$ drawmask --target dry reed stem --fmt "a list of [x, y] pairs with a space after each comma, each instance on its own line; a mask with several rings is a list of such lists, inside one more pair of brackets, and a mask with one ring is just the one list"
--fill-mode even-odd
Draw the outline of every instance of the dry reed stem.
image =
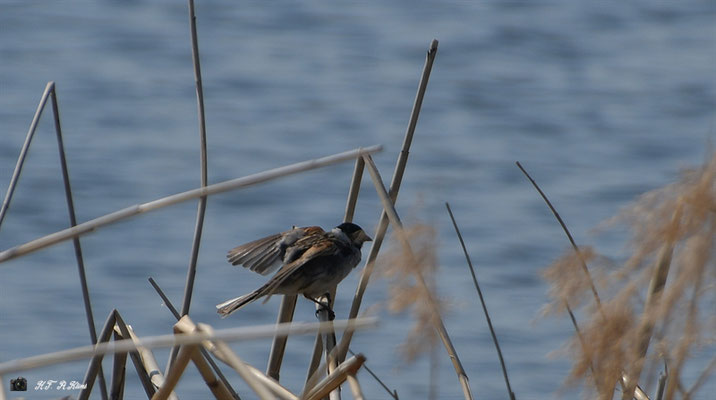
[[[432, 68], [438, 49], [438, 39], [433, 39], [429, 46], [417, 90], [403, 142], [390, 185], [389, 191], [390, 203], [396, 204], [398, 195], [407, 163], [412, 141], [417, 124]], [[389, 219], [385, 209], [381, 214], [369, 255], [359, 281], [349, 314], [348, 319], [355, 319], [358, 315], [363, 297], [372, 273], [377, 256], [388, 227]], [[354, 332], [349, 329], [343, 334], [339, 348], [343, 350], [335, 356], [339, 362], [345, 360], [352, 336]]]
[[[278, 381], [280, 376], [280, 371], [283, 358], [285, 351], [287, 340], [287, 336], [276, 336], [273, 340], [269, 355], [269, 359], [266, 370], [267, 375]], [[288, 323], [292, 322], [297, 300], [297, 295], [283, 295], [277, 318], [277, 324]]]
[[[265, 375], [264, 373], [249, 364], [244, 363], [234, 354], [229, 354], [226, 349], [230, 352], [230, 348], [218, 345], [218, 342], [208, 341], [203, 342], [204, 349], [212, 353], [218, 359], [233, 368], [239, 368], [244, 373], [248, 372], [254, 376], [250, 378], [254, 384], [264, 385], [267, 388], [279, 398], [290, 400], [297, 400], [298, 397], [282, 386], [274, 379]], [[199, 329], [205, 329], [209, 325], [198, 323]], [[239, 362], [237, 365], [237, 359]]]
[[0, 252], [0, 263], [10, 260], [94, 231], [100, 228], [134, 216], [205, 196], [213, 195], [266, 182], [290, 175], [315, 169], [357, 158], [365, 154], [370, 154], [383, 150], [381, 145], [351, 150], [316, 159], [301, 162], [234, 179], [229, 180], [194, 189], [168, 196], [152, 201], [128, 207], [77, 225], [8, 249]]
[[172, 364], [162, 386], [159, 389], [151, 398], [151, 400], [164, 400], [168, 399], [177, 383], [181, 379], [182, 375], [193, 355], [197, 350], [197, 345], [186, 345], [180, 347], [179, 352], [175, 360], [174, 364]]
[[[218, 340], [211, 340], [211, 344], [204, 342], [204, 347], [215, 349], [215, 354], [220, 355], [220, 359], [230, 365], [257, 395], [261, 400], [274, 398], [264, 383], [258, 380], [247, 366], [231, 349], [224, 341]], [[212, 334], [214, 330], [209, 325], [205, 324], [194, 325], [188, 317], [184, 316], [176, 325], [184, 325], [186, 331], [201, 332]]]
[[[442, 320], [438, 302], [423, 274], [419, 268], [411, 267], [416, 283], [423, 288], [423, 300], [430, 312], [429, 320], [438, 334], [452, 363], [466, 399], [473, 399], [468, 377]], [[421, 262], [415, 258], [415, 253], [410, 242], [407, 237], [401, 221], [385, 187], [379, 172], [370, 155], [365, 155], [363, 157], [384, 210], [388, 217], [403, 248], [408, 259], [408, 265], [417, 265]]]
[[[137, 353], [148, 378], [151, 382], [155, 389], [159, 389], [164, 383], [164, 377], [152, 352], [147, 348], [137, 345]], [[126, 325], [126, 330], [129, 334], [129, 339], [133, 340], [135, 343], [139, 341], [139, 339], [130, 325]], [[122, 333], [120, 326], [116, 326], [114, 331]], [[169, 397], [171, 399], [175, 399], [178, 397], [172, 392]]]
[[[56, 87], [55, 82], [49, 81], [46, 86], [33, 118], [20, 154], [4, 200], [0, 209], [0, 226], [4, 219], [17, 186], [24, 163], [42, 114], [49, 98], [52, 110], [61, 170], [65, 197], [67, 205], [70, 227], [75, 227], [77, 223], [68, 168], [64, 147]], [[86, 277], [83, 256], [80, 242], [78, 238], [73, 238], [73, 244], [80, 280], [80, 284], [91, 341], [92, 345], [97, 343], [97, 337]], [[101, 396], [104, 400], [107, 400], [107, 387], [101, 364], [98, 371], [100, 380]]]
[[[198, 333], [181, 335], [162, 335], [140, 338], [138, 342], [126, 339], [109, 343], [100, 341], [96, 346], [84, 346], [0, 363], [0, 375], [4, 375], [10, 372], [16, 372], [87, 358], [101, 357], [106, 354], [135, 351], [139, 345], [149, 349], [172, 347], [178, 345], [202, 343], [207, 340], [219, 340], [226, 341], [253, 340], [272, 337], [278, 334], [282, 335], [313, 334], [327, 330], [331, 327], [321, 323], [303, 323], [302, 322], [280, 325], [269, 325], [242, 327], [217, 330], [212, 334], [202, 332]], [[375, 327], [377, 323], [377, 319], [368, 317], [351, 320], [339, 320], [333, 321], [333, 329], [344, 330], [350, 323], [351, 329], [363, 329]], [[90, 383], [85, 380], [89, 387]]]
[[492, 325], [491, 319], [480, 287], [476, 275], [473, 265], [465, 244], [461, 233], [449, 203], [446, 202], [445, 204], [465, 256], [473, 281], [475, 287], [491, 334], [498, 356], [509, 396], [511, 400], [515, 400], [515, 396], [513, 392], [510, 384], [506, 366], [495, 330]]
[[[203, 359], [208, 363], [221, 381], [223, 386], [228, 390], [233, 399], [239, 399], [239, 397], [234, 390], [218, 366], [211, 357], [205, 348], [203, 347], [199, 349]], [[165, 305], [173, 315], [177, 321], [181, 319], [181, 317], [179, 313], [155, 280], [151, 276], [148, 280], [163, 301]]]
[[361, 354], [358, 354], [340, 364], [334, 371], [319, 382], [306, 394], [302, 398], [306, 400], [316, 400], [328, 395], [341, 385], [341, 383], [346, 380], [349, 375], [355, 375], [365, 361], [365, 357]]
[[217, 400], [233, 400], [233, 397], [221, 380], [215, 376], [209, 364], [201, 353], [195, 352], [192, 357], [192, 361], [203, 379]]
[[354, 375], [348, 375], [346, 380], [348, 381], [354, 400], [364, 400], [364, 397], [358, 380], [356, 376]]
[[[124, 389], [126, 378], [126, 369], [127, 353], [122, 353], [120, 354], [115, 354], [113, 360], [113, 367], [110, 384], [110, 393], [109, 397], [114, 400], [119, 400], [123, 398], [124, 394]], [[114, 336], [115, 341], [116, 340], [124, 339], [116, 326], [115, 325]]]
[[[716, 152], [702, 167], [688, 171], [678, 182], [641, 196], [636, 203], [623, 211], [608, 223], [625, 223], [632, 228], [631, 254], [620, 268], [601, 268], [604, 276], [600, 284], [609, 289], [611, 296], [602, 304], [606, 318], [600, 317], [593, 302], [584, 302], [590, 291], [586, 282], [570, 272], [577, 261], [571, 251], [552, 265], [545, 274], [551, 284], [552, 308], [559, 310], [565, 300], [581, 306], [592, 317], [583, 331], [585, 347], [573, 345], [574, 364], [568, 382], [586, 381], [587, 389], [598, 393], [600, 398], [612, 399], [614, 382], [621, 381], [620, 370], [628, 373], [626, 396], [637, 381], [653, 381], [654, 364], [663, 359], [670, 360], [665, 396], [669, 400], [680, 397], [689, 398], [694, 394], [681, 388], [682, 374], [695, 347], [713, 345], [716, 320], [713, 314], [702, 310], [705, 305], [714, 304], [716, 275]], [[652, 332], [658, 332], [659, 345], [647, 352]], [[592, 380], [586, 380], [590, 362], [594, 369]], [[649, 366], [646, 376], [641, 376], [642, 366]], [[589, 251], [590, 258], [598, 257], [595, 252]]]

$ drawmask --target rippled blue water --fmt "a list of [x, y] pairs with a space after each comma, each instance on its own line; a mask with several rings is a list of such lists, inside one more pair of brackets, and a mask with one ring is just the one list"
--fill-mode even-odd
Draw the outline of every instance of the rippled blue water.
[[[536, 319], [547, 298], [538, 272], [566, 248], [567, 242], [555, 221], [513, 163], [519, 159], [548, 193], [580, 243], [594, 243], [604, 254], [623, 255], [623, 234], [592, 237], [588, 231], [642, 193], [674, 180], [680, 168], [702, 162], [714, 137], [716, 92], [716, 8], [713, 1], [545, 2], [404, 2], [332, 4], [328, 2], [244, 2], [214, 1], [196, 5], [206, 101], [210, 182], [219, 181], [361, 146], [383, 143], [385, 150], [374, 158], [387, 181], [400, 147], [429, 40], [441, 40], [399, 199], [399, 212], [433, 223], [439, 231], [441, 271], [438, 289], [456, 306], [445, 320], [478, 398], [505, 398], [497, 358], [443, 203], [449, 200], [460, 221], [496, 326], [518, 399], [552, 397], [570, 368], [564, 357], [548, 358], [573, 332], [566, 319]], [[0, 8], [0, 185], [8, 184], [35, 107], [48, 80], [56, 81], [78, 220], [82, 221], [199, 185], [197, 119], [185, 1], [68, 2], [4, 1]], [[225, 264], [225, 251], [239, 243], [295, 225], [337, 225], [342, 215], [353, 163], [348, 163], [209, 198], [191, 315], [218, 328], [273, 323], [279, 300], [253, 305], [224, 321], [217, 318], [213, 304], [260, 286], [263, 278]], [[181, 302], [197, 207], [193, 201], [110, 226], [82, 239], [97, 328], [115, 307], [140, 335], [166, 334], [174, 321], [146, 280], [152, 275], [178, 306]], [[72, 247], [69, 242], [0, 265], [0, 362], [89, 343]], [[52, 123], [47, 112], [41, 123], [11, 209], [0, 231], [0, 248], [5, 249], [68, 226]], [[398, 369], [396, 348], [410, 328], [410, 318], [380, 312], [381, 328], [356, 335], [352, 349], [366, 353], [368, 365], [404, 398], [425, 398], [428, 391], [428, 358]], [[292, 390], [301, 388], [313, 337], [290, 339], [281, 380]], [[86, 361], [24, 372], [31, 386], [40, 379], [82, 380]], [[379, 202], [366, 178], [355, 221], [373, 232], [380, 212]], [[462, 397], [449, 361], [440, 351], [438, 398]], [[266, 362], [269, 340], [233, 345], [242, 358], [259, 367]], [[193, 370], [178, 385], [183, 398], [205, 398], [209, 392]], [[339, 317], [346, 315], [359, 273], [353, 273], [340, 287], [336, 308]], [[363, 372], [359, 376], [368, 398], [386, 398], [386, 393]], [[714, 356], [712, 346], [697, 354], [685, 384]], [[385, 300], [385, 282], [379, 281], [368, 290], [365, 307]], [[140, 384], [129, 366], [127, 398], [143, 397]], [[313, 321], [313, 305], [301, 300], [295, 319]], [[63, 392], [32, 392], [30, 398], [58, 398]], [[701, 393], [716, 391], [713, 379]], [[169, 352], [157, 351], [161, 365]]]

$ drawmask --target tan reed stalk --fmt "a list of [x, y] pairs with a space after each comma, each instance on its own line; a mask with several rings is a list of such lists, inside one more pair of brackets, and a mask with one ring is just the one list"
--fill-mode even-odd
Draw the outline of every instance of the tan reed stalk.
[[[299, 335], [312, 334], [330, 329], [330, 326], [320, 323], [297, 322], [289, 324], [275, 325], [266, 325], [232, 328], [217, 330], [210, 334], [202, 332], [186, 335], [162, 335], [140, 338], [138, 342], [126, 339], [109, 343], [102, 342], [94, 346], [84, 346], [0, 363], [0, 375], [5, 375], [9, 372], [16, 372], [86, 358], [100, 358], [104, 355], [136, 350], [139, 345], [148, 349], [172, 347], [176, 345], [195, 344], [208, 340], [237, 341], [243, 341], [270, 338], [277, 334], [284, 335]], [[377, 326], [377, 319], [369, 317], [350, 321], [352, 328], [361, 329], [371, 328]], [[335, 320], [332, 327], [337, 330], [345, 330], [349, 322], [348, 320]], [[90, 382], [85, 379], [89, 389]], [[108, 333], [112, 332], [112, 324]]]
[[349, 375], [355, 375], [365, 361], [365, 357], [361, 354], [358, 354], [342, 363], [330, 374], [313, 387], [310, 391], [302, 396], [306, 400], [316, 400], [321, 399], [331, 393], [345, 381]]
[[[141, 346], [137, 345], [137, 350], [130, 351], [129, 354], [138, 375], [148, 397], [151, 397], [157, 389], [150, 378], [150, 373], [140, 355]], [[130, 332], [130, 328], [123, 320], [119, 312], [115, 310], [116, 326], [122, 335], [122, 337], [130, 340], [137, 341], [137, 338]], [[159, 371], [155, 361], [153, 367], [155, 367], [157, 372]], [[146, 350], [145, 353], [151, 353], [150, 351]]]
[[[443, 343], [456, 371], [463, 390], [464, 397], [469, 400], [473, 398], [469, 384], [469, 380], [442, 320], [436, 301], [432, 296], [427, 284], [419, 270], [414, 270], [415, 277], [418, 284], [423, 287], [428, 298], [425, 299], [432, 312], [432, 316], [431, 320]], [[388, 216], [393, 227], [411, 260], [415, 259], [408, 239], [403, 230], [403, 226], [384, 186], [378, 170], [370, 156], [364, 156], [365, 162], [384, 209]]]
[[[298, 397], [282, 386], [273, 378], [269, 377], [259, 370], [249, 364], [244, 364], [254, 376], [256, 380], [265, 386], [278, 397], [282, 399], [293, 400], [297, 400]], [[204, 348], [203, 350], [211, 352], [216, 358], [230, 366], [232, 362], [223, 352], [219, 351], [218, 347], [213, 342], [205, 341], [203, 343]], [[206, 325], [201, 323], [197, 325], [200, 329]]]
[[351, 375], [348, 375], [346, 379], [348, 381], [354, 400], [364, 400], [364, 396], [363, 395], [362, 390], [355, 374]]
[[151, 400], [167, 400], [178, 382], [182, 378], [183, 373], [192, 357], [197, 351], [197, 347], [196, 343], [191, 345], [187, 345], [181, 346], [177, 358], [167, 374], [163, 385], [159, 389], [151, 398]]
[[[269, 356], [269, 359], [266, 371], [266, 375], [267, 375], [278, 381], [280, 376], [280, 371], [283, 358], [285, 351], [287, 340], [287, 336], [276, 336], [273, 340]], [[292, 322], [297, 300], [297, 295], [283, 295], [277, 318], [277, 324], [288, 323]]]
[[[224, 400], [229, 400], [233, 398], [231, 394], [221, 380], [217, 380], [212, 371], [209, 365], [200, 351], [194, 351], [191, 358], [209, 388], [217, 399]], [[188, 334], [195, 332], [197, 328], [189, 318], [188, 316], [183, 316], [174, 326], [175, 333], [181, 333]]]
[[[212, 340], [210, 348], [214, 349], [215, 353], [220, 355], [220, 359], [230, 365], [257, 395], [261, 399], [272, 399], [273, 396], [266, 385], [262, 381], [258, 380], [247, 366], [231, 349], [226, 343], [220, 340]], [[184, 316], [175, 326], [185, 325], [183, 328], [177, 328], [185, 331], [202, 332], [212, 334], [214, 329], [207, 324], [194, 325], [188, 316]], [[205, 343], [204, 346], [206, 347], [209, 345]]]
[[[438, 41], [433, 38], [428, 49], [415, 100], [412, 108], [401, 151], [398, 158], [390, 186], [390, 197], [392, 204], [396, 203], [398, 194], [406, 166], [413, 137], [435, 57], [438, 49]], [[376, 233], [373, 238], [370, 253], [360, 278], [349, 314], [348, 319], [356, 318], [360, 309], [363, 297], [372, 273], [374, 265], [388, 226], [388, 218], [384, 210], [380, 217]], [[336, 355], [336, 359], [340, 362], [345, 360], [353, 333], [349, 328], [341, 337], [341, 352]]]
[[298, 400], [298, 397], [283, 386], [279, 384], [279, 382], [270, 377], [267, 376], [261, 371], [249, 364], [246, 364], [247, 367], [255, 377], [267, 387], [279, 398], [289, 400]]
[[[692, 397], [695, 392], [700, 388], [713, 373], [716, 369], [716, 357], [713, 357], [709, 364], [699, 376], [694, 383], [691, 388], [688, 389], [687, 393], [689, 397]], [[662, 379], [665, 384], [667, 378], [667, 374], [664, 374], [659, 381], [660, 389], [663, 393], [663, 387]]]
[[210, 366], [204, 358], [199, 352], [195, 352], [192, 357], [192, 361], [197, 368], [200, 374], [214, 396], [218, 400], [232, 400], [233, 397], [221, 380], [217, 379]]
[[[147, 348], [137, 345], [137, 353], [142, 366], [149, 380], [154, 388], [157, 389], [161, 387], [164, 383], [164, 377], [152, 352]], [[126, 325], [126, 331], [129, 335], [129, 338], [136, 343], [139, 339], [130, 325]], [[177, 398], [175, 394], [171, 393], [168, 399], [175, 399]], [[115, 330], [121, 329], [118, 322], [118, 325]]]
[[[114, 400], [122, 400], [124, 396], [124, 388], [126, 377], [126, 369], [127, 353], [121, 353], [119, 354], [115, 354], [113, 358], [113, 367], [110, 384], [110, 393], [109, 397]], [[114, 333], [114, 340], [122, 340], [123, 338], [116, 325], [115, 324]]]
[[148, 202], [131, 206], [77, 225], [8, 249], [0, 253], [0, 263], [25, 255], [44, 248], [91, 232], [105, 226], [136, 215], [157, 210], [169, 206], [204, 196], [209, 196], [262, 183], [286, 176], [319, 168], [353, 159], [362, 155], [374, 153], [382, 150], [382, 146], [378, 145], [356, 149], [316, 159], [301, 162], [234, 179], [229, 180], [179, 193]]
[[[221, 381], [224, 387], [228, 390], [233, 399], [239, 400], [239, 396], [234, 390], [218, 366], [211, 357], [205, 348], [201, 347], [199, 349], [202, 356], [211, 367]], [[157, 283], [151, 276], [148, 280], [163, 301], [166, 306], [178, 322], [181, 318], [179, 313]]]

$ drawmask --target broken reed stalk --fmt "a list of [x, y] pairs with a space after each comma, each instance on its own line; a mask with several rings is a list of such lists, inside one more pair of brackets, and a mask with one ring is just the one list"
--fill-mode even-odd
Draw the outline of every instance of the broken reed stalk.
[[[139, 360], [148, 378], [155, 390], [161, 387], [164, 383], [164, 377], [160, 369], [152, 352], [149, 350], [141, 346], [137, 346], [137, 352], [139, 356]], [[119, 322], [114, 331], [125, 329], [129, 335], [129, 338], [138, 343], [139, 339], [129, 325], [125, 325], [121, 328]], [[169, 399], [176, 399], [176, 394], [170, 394]]]
[[[273, 397], [271, 393], [264, 383], [258, 380], [247, 366], [231, 349], [223, 340], [211, 340], [211, 347], [215, 350], [215, 354], [220, 355], [220, 359], [230, 365], [257, 395], [261, 399], [272, 399]], [[206, 324], [202, 324], [196, 325], [190, 320], [188, 316], [185, 316], [175, 324], [175, 330], [186, 332], [196, 332], [213, 334], [213, 328]], [[204, 343], [205, 347], [208, 344]]]
[[[464, 397], [469, 400], [473, 398], [469, 384], [469, 380], [442, 320], [436, 301], [433, 297], [426, 282], [420, 271], [413, 269], [417, 284], [422, 287], [427, 296], [426, 301], [431, 310], [432, 314], [431, 321], [439, 335], [451, 360], [463, 390]], [[381, 177], [378, 170], [370, 156], [364, 156], [365, 162], [384, 209], [388, 216], [398, 237], [411, 260], [414, 260], [414, 253], [408, 240], [398, 215], [385, 188]], [[410, 264], [417, 265], [414, 261]]]
[[175, 361], [171, 366], [167, 374], [163, 385], [154, 394], [151, 398], [151, 400], [167, 400], [178, 382], [197, 348], [196, 344], [188, 345], [181, 346]]
[[[18, 183], [23, 166], [42, 114], [47, 104], [48, 99], [50, 99], [56, 136], [65, 195], [69, 217], [70, 227], [77, 226], [75, 210], [65, 152], [55, 83], [51, 80], [47, 84], [32, 120], [12, 176], [6, 196], [0, 209], [0, 226], [3, 221]], [[97, 343], [97, 337], [86, 277], [84, 263], [81, 246], [78, 238], [73, 238], [73, 244], [78, 270], [85, 311], [92, 345]], [[107, 399], [107, 388], [104, 373], [100, 365], [99, 373], [100, 377], [101, 397], [105, 400]]]
[[492, 325], [491, 319], [489, 315], [483, 295], [477, 280], [475, 271], [470, 257], [450, 206], [447, 201], [445, 204], [453, 225], [467, 261], [475, 287], [479, 297], [487, 322], [500, 362], [508, 393], [510, 399], [514, 400], [515, 396], [511, 388], [506, 367], [496, 334]]
[[0, 263], [28, 254], [47, 247], [88, 233], [105, 226], [136, 215], [157, 210], [169, 206], [204, 196], [209, 196], [262, 183], [286, 176], [319, 168], [353, 159], [364, 154], [374, 153], [382, 150], [382, 146], [377, 145], [364, 148], [360, 148], [316, 159], [301, 162], [222, 182], [186, 191], [148, 202], [131, 206], [77, 225], [8, 249], [0, 253]]
[[199, 353], [195, 352], [192, 356], [192, 360], [203, 379], [216, 399], [221, 400], [232, 400], [233, 398], [232, 394], [228, 391], [227, 387], [215, 376], [210, 366], [204, 357]]
[[[156, 388], [153, 383], [150, 377], [150, 373], [140, 355], [140, 351], [148, 351], [143, 349], [138, 345], [136, 350], [128, 352], [144, 389], [148, 397], [152, 396], [152, 394], [156, 392]], [[130, 333], [128, 325], [126, 325], [118, 311], [115, 311], [115, 330], [118, 328], [123, 337], [127, 339], [137, 341], [137, 338]]]
[[[199, 349], [202, 356], [209, 364], [219, 378], [223, 385], [229, 392], [234, 399], [238, 400], [240, 399], [238, 395], [230, 384], [225, 376], [214, 361], [205, 348], [201, 347]], [[163, 291], [151, 276], [148, 280], [162, 299], [167, 307], [178, 322], [181, 318], [181, 316]], [[197, 366], [199, 368], [198, 363]]]
[[[324, 323], [309, 323], [299, 322], [289, 324], [275, 325], [264, 325], [216, 330], [213, 334], [199, 333], [184, 335], [162, 335], [140, 338], [138, 342], [126, 339], [110, 343], [106, 343], [101, 342], [94, 346], [84, 346], [0, 363], [0, 375], [5, 375], [9, 372], [16, 372], [87, 358], [101, 357], [106, 354], [135, 351], [140, 345], [148, 349], [173, 347], [177, 345], [196, 344], [206, 340], [243, 341], [270, 338], [276, 335], [297, 335], [314, 334], [332, 328]], [[371, 328], [377, 326], [377, 319], [366, 317], [350, 321], [351, 328], [362, 329]], [[332, 323], [335, 330], [344, 330], [349, 325], [349, 320], [337, 320]], [[112, 331], [110, 324], [106, 341]]]
[[362, 390], [356, 376], [354, 375], [347, 375], [346, 379], [349, 384], [354, 400], [364, 400], [364, 396], [363, 395]]
[[[398, 194], [406, 166], [413, 137], [435, 57], [438, 49], [438, 40], [433, 39], [430, 44], [414, 101], [400, 154], [397, 161], [390, 187], [390, 199], [392, 204], [396, 203]], [[380, 217], [378, 226], [372, 242], [370, 253], [360, 278], [348, 317], [350, 319], [357, 317], [363, 297], [372, 273], [378, 253], [381, 247], [388, 225], [388, 216], [384, 210]], [[342, 336], [340, 348], [344, 350], [335, 356], [339, 362], [345, 360], [347, 352], [353, 333], [349, 328]]]
[[307, 400], [316, 400], [321, 399], [333, 392], [346, 380], [349, 375], [355, 375], [365, 361], [365, 356], [359, 354], [341, 363], [332, 373], [331, 373], [312, 387], [308, 393], [303, 393], [305, 394], [301, 397]]

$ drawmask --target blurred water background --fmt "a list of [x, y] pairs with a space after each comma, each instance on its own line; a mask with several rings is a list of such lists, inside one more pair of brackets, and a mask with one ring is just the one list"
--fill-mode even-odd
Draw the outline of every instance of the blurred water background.
[[[548, 193], [580, 244], [591, 244], [617, 260], [625, 255], [625, 230], [595, 236], [590, 230], [641, 194], [675, 180], [681, 168], [701, 163], [713, 148], [716, 95], [716, 4], [712, 1], [661, 1], [618, 2], [410, 1], [372, 3], [217, 1], [196, 4], [207, 116], [209, 177], [211, 183], [361, 146], [383, 143], [385, 150], [374, 158], [388, 182], [399, 151], [429, 42], [436, 37], [440, 43], [397, 207], [406, 220], [433, 223], [439, 234], [439, 291], [454, 305], [445, 320], [478, 398], [505, 398], [504, 384], [490, 336], [443, 202], [450, 201], [459, 220], [500, 339], [515, 393], [520, 400], [554, 397], [570, 370], [565, 355], [550, 356], [573, 332], [567, 318], [537, 318], [548, 296], [538, 273], [568, 247], [565, 236], [537, 194], [513, 163], [519, 159]], [[199, 142], [186, 1], [3, 1], [0, 11], [0, 186], [8, 183], [33, 114], [47, 81], [56, 82], [78, 220], [85, 221], [118, 209], [196, 187], [199, 183]], [[265, 278], [225, 263], [225, 252], [233, 246], [296, 225], [335, 226], [342, 218], [353, 162], [209, 198], [191, 313], [193, 319], [220, 328], [274, 323], [279, 299], [251, 306], [223, 321], [216, 316], [214, 304], [258, 287]], [[167, 334], [174, 320], [146, 280], [152, 275], [180, 307], [196, 215], [196, 202], [189, 202], [113, 225], [82, 238], [97, 330], [114, 307], [140, 335]], [[67, 242], [0, 265], [0, 362], [90, 343], [71, 242]], [[66, 227], [68, 222], [50, 110], [41, 123], [12, 205], [0, 232], [0, 248], [5, 249]], [[396, 348], [411, 327], [410, 317], [379, 311], [381, 328], [356, 335], [352, 347], [403, 398], [426, 398], [429, 385], [429, 357], [401, 368]], [[301, 389], [314, 337], [290, 338], [281, 378], [291, 390]], [[31, 388], [40, 379], [82, 380], [86, 360], [24, 372]], [[373, 233], [381, 208], [366, 174], [355, 221]], [[439, 349], [438, 398], [461, 399], [461, 392], [448, 357]], [[270, 340], [232, 345], [243, 359], [263, 369]], [[195, 371], [185, 374], [176, 391], [184, 398], [206, 398], [209, 392]], [[336, 306], [338, 319], [346, 315], [359, 277], [357, 270], [340, 285]], [[714, 346], [696, 352], [685, 382], [688, 386], [714, 355]], [[364, 308], [385, 300], [386, 281], [375, 280], [366, 294]], [[384, 398], [388, 395], [363, 371], [359, 376], [368, 398]], [[142, 398], [144, 393], [130, 365], [126, 398]], [[300, 299], [295, 319], [314, 321], [312, 303]], [[29, 398], [57, 398], [67, 393], [30, 391]], [[716, 390], [713, 378], [699, 396]], [[156, 351], [162, 365], [169, 351]]]

